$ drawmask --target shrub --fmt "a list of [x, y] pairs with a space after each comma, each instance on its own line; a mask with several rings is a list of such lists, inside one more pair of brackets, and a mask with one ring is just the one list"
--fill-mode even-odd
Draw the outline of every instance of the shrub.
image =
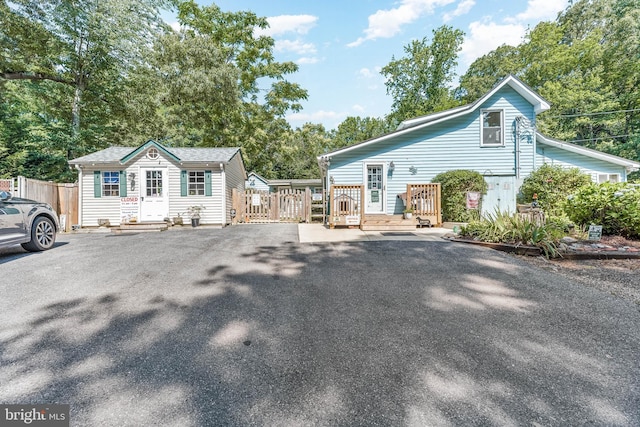
[[629, 238], [640, 238], [640, 188], [627, 183], [613, 183], [593, 184], [583, 187], [567, 200], [565, 204], [565, 210], [570, 219], [578, 225], [585, 227], [594, 224], [603, 226], [603, 235], [618, 235]]
[[565, 234], [564, 230], [555, 222], [538, 224], [518, 214], [512, 214], [498, 211], [493, 214], [489, 214], [486, 218], [480, 221], [474, 221], [461, 228], [460, 235], [484, 242], [513, 244], [518, 245], [526, 245], [539, 247], [548, 258], [559, 256], [558, 247], [559, 241]]
[[564, 168], [558, 165], [554, 165], [544, 164], [525, 178], [521, 187], [518, 201], [521, 203], [531, 203], [534, 194], [537, 194], [539, 207], [544, 210], [547, 215], [562, 215], [564, 202], [568, 196], [574, 193], [581, 187], [590, 184], [591, 180], [590, 176], [583, 173], [577, 168]]
[[479, 219], [480, 208], [471, 210], [466, 208], [466, 192], [470, 191], [479, 192], [484, 195], [487, 190], [487, 185], [482, 175], [478, 172], [466, 170], [453, 170], [439, 174], [433, 178], [432, 182], [441, 184], [442, 208], [443, 221], [467, 222]]

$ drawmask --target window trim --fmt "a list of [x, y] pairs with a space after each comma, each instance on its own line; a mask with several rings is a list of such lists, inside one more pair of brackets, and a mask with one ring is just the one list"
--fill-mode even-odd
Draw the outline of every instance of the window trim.
[[[206, 174], [204, 170], [189, 170], [186, 177], [187, 179], [187, 196], [205, 196], [206, 192]], [[198, 174], [201, 174], [202, 182], [197, 181], [199, 177]], [[192, 173], [195, 180], [192, 182]], [[191, 192], [194, 191], [194, 193]]]
[[[619, 173], [598, 173], [600, 172], [596, 173], [596, 183], [601, 184], [606, 182], [615, 183], [620, 183], [621, 181], [621, 177]], [[606, 179], [607, 180], [601, 181], [600, 177], [606, 177]], [[616, 179], [615, 181], [611, 181], [612, 176], [613, 177], [617, 178]]]
[[[480, 109], [480, 147], [504, 147], [506, 144], [505, 117], [505, 110], [500, 108], [489, 108], [485, 109]], [[500, 124], [501, 136], [499, 144], [489, 144], [485, 143], [484, 138], [484, 115], [488, 113], [492, 113], [496, 112], [500, 113]]]
[[[100, 181], [101, 185], [101, 192], [100, 190], [101, 197], [111, 197], [116, 198], [120, 197], [120, 189], [121, 187], [120, 182], [122, 173], [119, 171], [108, 170], [101, 172], [101, 177]], [[115, 177], [118, 181], [107, 183], [106, 181], [107, 175], [112, 179]], [[111, 194], [106, 194], [106, 190], [110, 193]], [[107, 190], [107, 185], [110, 188]]]

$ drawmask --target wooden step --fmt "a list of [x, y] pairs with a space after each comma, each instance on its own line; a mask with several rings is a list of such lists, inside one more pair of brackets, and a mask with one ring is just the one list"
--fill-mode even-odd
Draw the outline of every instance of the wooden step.
[[111, 228], [111, 232], [116, 234], [127, 233], [147, 232], [164, 231], [168, 229], [168, 224], [165, 222], [146, 222], [144, 223], [138, 223], [122, 224], [117, 227]]

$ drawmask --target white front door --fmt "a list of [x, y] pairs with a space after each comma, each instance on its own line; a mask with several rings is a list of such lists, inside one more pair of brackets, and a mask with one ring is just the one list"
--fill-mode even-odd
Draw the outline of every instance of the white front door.
[[141, 169], [141, 176], [140, 213], [140, 222], [160, 222], [167, 218], [169, 209], [168, 186], [168, 171], [165, 169]]
[[365, 213], [372, 214], [380, 214], [384, 213], [385, 188], [384, 177], [384, 168], [383, 164], [367, 164], [365, 168], [366, 178], [366, 187], [365, 191], [366, 207]]

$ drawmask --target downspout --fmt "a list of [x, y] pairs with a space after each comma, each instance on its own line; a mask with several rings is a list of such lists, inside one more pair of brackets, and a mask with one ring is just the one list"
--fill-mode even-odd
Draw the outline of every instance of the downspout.
[[224, 197], [222, 197], [222, 219], [221, 223], [223, 227], [227, 225], [227, 208], [226, 210], [227, 202], [227, 197], [226, 174], [223, 163], [220, 163], [221, 176], [222, 188], [224, 192]]
[[515, 134], [516, 132], [515, 139], [515, 169], [516, 179], [519, 180], [520, 176], [520, 122], [522, 116], [518, 116], [515, 120], [516, 121], [515, 125], [516, 129]]
[[[78, 178], [78, 224], [80, 228], [82, 228], [83, 208], [83, 172], [82, 168], [78, 163], [75, 166], [79, 173]], [[72, 228], [73, 230], [73, 224], [71, 224]]]

